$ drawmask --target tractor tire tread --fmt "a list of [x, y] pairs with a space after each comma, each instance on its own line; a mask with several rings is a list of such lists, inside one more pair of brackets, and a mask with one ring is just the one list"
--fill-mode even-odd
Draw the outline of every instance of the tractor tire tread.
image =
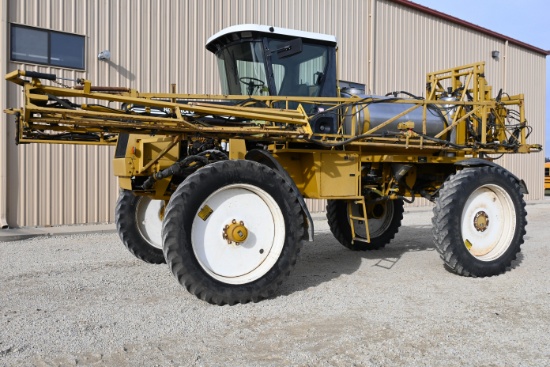
[[163, 264], [167, 261], [165, 261], [162, 249], [154, 247], [150, 244], [141, 236], [136, 223], [135, 211], [138, 198], [129, 190], [120, 189], [120, 194], [115, 209], [115, 222], [118, 234], [126, 248], [137, 258], [147, 263], [154, 264]]
[[[498, 275], [505, 272], [516, 258], [521, 249], [526, 232], [525, 227], [527, 223], [525, 205], [519, 185], [513, 177], [500, 167], [486, 166], [464, 169], [448, 177], [440, 189], [440, 194], [433, 209], [432, 226], [433, 239], [435, 246], [447, 268], [458, 275], [469, 277], [484, 277]], [[459, 228], [460, 224], [462, 208], [457, 203], [457, 197], [463, 195], [464, 188], [475, 186], [481, 175], [492, 175], [496, 177], [502, 177], [503, 183], [519, 194], [515, 210], [518, 217], [519, 231], [516, 241], [509, 246], [516, 246], [507, 257], [502, 256], [490, 270], [472, 265], [476, 260], [472, 257], [471, 261], [465, 261], [463, 255], [464, 249], [460, 249], [462, 238], [453, 228]]]
[[[189, 176], [180, 185], [174, 193], [166, 209], [166, 214], [163, 226], [164, 255], [172, 272], [182, 286], [195, 296], [211, 304], [224, 305], [233, 305], [239, 303], [257, 302], [274, 295], [276, 290], [289, 274], [297, 259], [302, 245], [302, 240], [305, 226], [301, 207], [297, 198], [298, 194], [284, 178], [273, 170], [266, 166], [256, 162], [243, 160], [231, 161], [226, 160], [207, 165]], [[228, 183], [237, 182], [244, 171], [250, 177], [263, 177], [265, 182], [271, 187], [277, 187], [280, 193], [285, 196], [286, 210], [285, 220], [287, 231], [285, 231], [286, 241], [280, 258], [267, 274], [251, 283], [237, 286], [222, 283], [210, 277], [198, 264], [192, 252], [182, 250], [181, 239], [190, 236], [182, 222], [189, 210], [188, 203], [202, 190], [211, 185], [213, 177], [223, 177]]]

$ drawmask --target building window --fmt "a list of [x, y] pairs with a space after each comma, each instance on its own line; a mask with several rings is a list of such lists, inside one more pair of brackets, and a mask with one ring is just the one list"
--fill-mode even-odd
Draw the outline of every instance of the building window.
[[78, 35], [12, 24], [11, 27], [10, 57], [12, 61], [27, 62], [46, 65], [79, 69], [84, 69], [85, 65], [85, 37]]

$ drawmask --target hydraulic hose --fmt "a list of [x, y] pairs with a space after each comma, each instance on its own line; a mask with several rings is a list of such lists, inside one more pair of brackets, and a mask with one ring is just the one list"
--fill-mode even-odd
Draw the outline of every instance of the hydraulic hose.
[[189, 156], [182, 160], [175, 163], [169, 167], [152, 175], [143, 183], [142, 188], [147, 191], [153, 187], [155, 182], [161, 179], [173, 176], [181, 176], [186, 177], [200, 168], [212, 162], [222, 160], [227, 160], [228, 158], [224, 152], [216, 150], [208, 150], [195, 155]]

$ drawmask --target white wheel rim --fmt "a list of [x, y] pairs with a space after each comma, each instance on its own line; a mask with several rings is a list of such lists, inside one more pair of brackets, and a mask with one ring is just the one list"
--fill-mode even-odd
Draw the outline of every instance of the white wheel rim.
[[[386, 232], [390, 226], [393, 218], [394, 212], [394, 208], [393, 204], [388, 201], [384, 204], [374, 204], [383, 206], [383, 214], [377, 217], [368, 218], [368, 223], [369, 233], [371, 238], [376, 238], [380, 236]], [[357, 236], [361, 237], [365, 237], [365, 225], [364, 221], [360, 220], [354, 220], [354, 225], [355, 231]], [[354, 205], [354, 215], [358, 215], [362, 210], [359, 205]]]
[[465, 204], [461, 218], [461, 226], [462, 238], [466, 247], [475, 258], [484, 261], [491, 261], [501, 256], [509, 247], [513, 240], [516, 228], [516, 213], [513, 202], [509, 194], [502, 188], [496, 185], [489, 184], [480, 187], [472, 193]]
[[156, 200], [143, 196], [138, 199], [136, 206], [135, 217], [138, 230], [144, 240], [148, 242], [152, 246], [156, 248], [162, 249], [162, 221], [165, 205], [164, 200]]
[[[201, 267], [213, 278], [227, 284], [244, 284], [249, 283], [262, 277], [272, 268], [279, 258], [283, 250], [285, 238], [285, 226], [283, 214], [274, 199], [265, 191], [255, 186], [247, 184], [232, 184], [219, 189], [213, 193], [202, 203], [194, 217], [191, 232], [191, 238], [194, 254]], [[241, 243], [232, 242], [231, 245], [223, 236], [225, 226], [234, 221], [243, 222], [249, 236]]]

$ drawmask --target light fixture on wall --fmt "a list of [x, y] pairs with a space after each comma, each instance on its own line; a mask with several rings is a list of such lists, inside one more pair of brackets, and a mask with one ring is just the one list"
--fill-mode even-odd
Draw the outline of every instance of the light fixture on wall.
[[499, 51], [495, 50], [491, 53], [493, 59], [498, 61], [500, 53]]
[[109, 50], [104, 50], [99, 53], [97, 57], [99, 61], [100, 60], [105, 61], [109, 61], [111, 56], [111, 54]]

